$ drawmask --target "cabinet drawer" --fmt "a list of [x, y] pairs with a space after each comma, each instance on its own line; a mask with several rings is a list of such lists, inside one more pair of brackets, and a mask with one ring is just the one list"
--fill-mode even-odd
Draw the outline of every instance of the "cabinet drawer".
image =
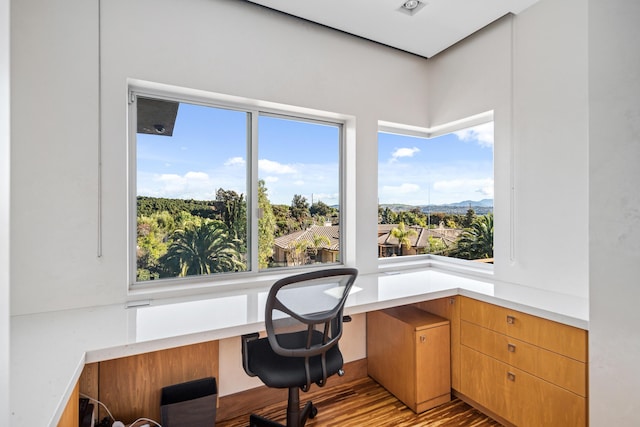
[[576, 360], [507, 336], [465, 321], [463, 321], [461, 327], [461, 343], [519, 369], [557, 385], [581, 396], [586, 396], [586, 364]]
[[527, 314], [511, 310], [506, 314], [510, 317], [506, 333], [510, 336], [583, 362], [587, 362], [587, 332], [584, 330]]
[[585, 427], [587, 416], [586, 398], [554, 385], [517, 369], [512, 368], [506, 374], [513, 389], [512, 395], [514, 404], [510, 411], [514, 424], [523, 427]]
[[586, 423], [586, 399], [573, 393], [463, 345], [461, 351], [462, 366], [465, 371], [461, 382], [463, 394], [512, 423], [521, 427], [573, 427], [584, 427]]
[[569, 357], [582, 362], [587, 362], [587, 332], [581, 329], [502, 307], [468, 298], [461, 298], [461, 319], [520, 340]]
[[461, 320], [465, 320], [491, 330], [505, 334], [507, 333], [507, 324], [506, 322], [507, 310], [502, 307], [464, 297], [461, 299]]

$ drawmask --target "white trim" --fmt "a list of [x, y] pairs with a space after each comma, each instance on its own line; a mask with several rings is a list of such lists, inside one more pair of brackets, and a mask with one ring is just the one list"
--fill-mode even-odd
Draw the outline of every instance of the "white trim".
[[494, 112], [492, 110], [443, 124], [429, 127], [422, 127], [403, 124], [379, 120], [378, 125], [379, 132], [404, 135], [412, 136], [422, 138], [431, 138], [492, 121], [494, 120]]
[[148, 295], [156, 293], [176, 292], [182, 294], [201, 291], [207, 288], [240, 288], [257, 285], [264, 280], [271, 281], [291, 273], [317, 269], [317, 265], [292, 268], [287, 267], [259, 270], [258, 259], [258, 224], [257, 220], [258, 176], [258, 119], [260, 115], [336, 126], [340, 128], [339, 144], [340, 156], [340, 190], [341, 194], [340, 225], [341, 244], [339, 264], [323, 264], [323, 268], [355, 265], [355, 243], [349, 244], [349, 239], [355, 239], [355, 173], [346, 173], [351, 169], [355, 170], [355, 119], [348, 115], [204, 91], [133, 79], [129, 79], [127, 99], [131, 99], [131, 94], [147, 96], [152, 98], [191, 103], [200, 105], [246, 112], [251, 115], [249, 126], [251, 140], [247, 145], [247, 153], [252, 161], [247, 161], [247, 213], [250, 217], [250, 227], [248, 231], [249, 271], [224, 273], [204, 277], [168, 278], [154, 281], [136, 282], [137, 263], [135, 247], [137, 224], [136, 215], [132, 214], [136, 204], [136, 148], [135, 103], [129, 103], [128, 118], [128, 201], [127, 209], [129, 226], [127, 243], [128, 259], [128, 295]]
[[[493, 275], [495, 265], [429, 254], [422, 255], [411, 255], [396, 257], [388, 257], [378, 258], [378, 271], [392, 271], [397, 269], [431, 268], [480, 276]], [[385, 133], [410, 136], [427, 139], [432, 138], [493, 121], [495, 116], [492, 110], [461, 119], [427, 128], [378, 120], [379, 133]]]

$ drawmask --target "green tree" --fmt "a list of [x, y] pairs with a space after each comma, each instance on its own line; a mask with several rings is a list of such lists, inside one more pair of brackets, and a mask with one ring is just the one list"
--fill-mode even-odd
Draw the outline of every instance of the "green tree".
[[402, 248], [403, 246], [410, 250], [411, 244], [410, 238], [415, 236], [418, 234], [416, 230], [410, 228], [406, 228], [404, 223], [400, 222], [397, 227], [394, 227], [391, 231], [391, 235], [398, 240], [399, 255], [402, 256], [403, 253]]
[[309, 243], [303, 240], [292, 240], [288, 245], [288, 250], [287, 257], [290, 265], [294, 266], [298, 266], [306, 264], [308, 259], [307, 251]]
[[473, 223], [476, 217], [476, 215], [475, 211], [471, 208], [469, 208], [462, 222], [463, 229], [464, 228], [470, 228]]
[[269, 261], [273, 255], [275, 238], [276, 221], [271, 204], [268, 198], [267, 191], [264, 180], [259, 180], [258, 184], [258, 208], [261, 213], [258, 223], [258, 256], [259, 268], [263, 269], [268, 267]]
[[290, 212], [291, 217], [297, 221], [302, 224], [306, 218], [310, 216], [309, 205], [306, 198], [300, 195], [295, 194], [292, 200]]
[[243, 194], [239, 194], [234, 191], [220, 188], [216, 193], [216, 201], [221, 213], [221, 219], [232, 233], [234, 238], [238, 239], [246, 245], [247, 235], [247, 219], [246, 204]]
[[311, 217], [322, 217], [329, 218], [335, 216], [336, 212], [336, 209], [331, 207], [323, 202], [319, 201], [312, 204], [309, 209]]
[[386, 207], [383, 209], [379, 207], [379, 210], [380, 224], [394, 224], [398, 222], [397, 219], [397, 214], [394, 212], [388, 207]]
[[289, 228], [290, 212], [290, 206], [287, 205], [277, 204], [272, 206], [272, 210], [275, 218], [276, 228], [275, 233], [275, 237], [279, 237], [283, 235], [289, 234], [297, 230]]
[[238, 240], [230, 237], [226, 225], [219, 221], [204, 220], [201, 224], [190, 223], [183, 229], [176, 230], [172, 236], [172, 241], [165, 256], [161, 260], [172, 277], [177, 276], [181, 277], [243, 270], [247, 267], [241, 261], [242, 257], [238, 250]]
[[465, 229], [458, 240], [457, 244], [457, 248], [454, 252], [455, 256], [466, 259], [480, 259], [493, 258], [493, 234], [494, 224], [493, 213], [477, 217], [473, 222], [470, 227]]
[[136, 247], [137, 269], [137, 281], [145, 281], [160, 278], [160, 258], [167, 252], [167, 242], [168, 236], [175, 230], [175, 222], [173, 217], [166, 211], [161, 211], [148, 216], [139, 216], [137, 219], [137, 238]]
[[436, 238], [432, 236], [429, 236], [428, 240], [429, 246], [429, 252], [427, 253], [434, 254], [441, 254], [446, 250], [446, 246], [442, 239]]
[[311, 248], [313, 255], [314, 260], [317, 256], [319, 249], [323, 247], [328, 247], [332, 244], [330, 240], [327, 236], [313, 233], [313, 240]]

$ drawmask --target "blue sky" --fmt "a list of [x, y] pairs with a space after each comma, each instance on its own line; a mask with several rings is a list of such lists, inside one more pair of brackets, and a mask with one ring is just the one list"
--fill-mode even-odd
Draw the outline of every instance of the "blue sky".
[[[233, 190], [246, 195], [247, 149], [247, 113], [181, 103], [179, 109], [173, 136], [137, 134], [137, 195], [173, 198], [214, 199], [217, 189]], [[259, 178], [265, 181], [269, 198], [273, 204], [290, 204], [295, 194], [302, 194], [310, 202], [320, 200], [330, 205], [338, 204], [339, 176], [339, 128], [335, 126], [290, 120], [269, 116], [259, 116]]]
[[[180, 103], [173, 136], [137, 134], [137, 195], [173, 198], [191, 198], [199, 200], [213, 200], [219, 188], [246, 194], [248, 113]], [[379, 203], [436, 204], [493, 198], [493, 124], [489, 123], [467, 130], [431, 139], [381, 133], [379, 137]], [[259, 178], [265, 181], [269, 198], [273, 204], [290, 204], [294, 194], [302, 194], [310, 202], [320, 200], [329, 205], [338, 205], [339, 173], [339, 127], [270, 116], [259, 116]]]
[[470, 200], [492, 199], [494, 182], [493, 175], [493, 122], [429, 139], [380, 132], [378, 140], [378, 153], [379, 157], [378, 172], [378, 198], [380, 204], [400, 203], [413, 205], [444, 204]]

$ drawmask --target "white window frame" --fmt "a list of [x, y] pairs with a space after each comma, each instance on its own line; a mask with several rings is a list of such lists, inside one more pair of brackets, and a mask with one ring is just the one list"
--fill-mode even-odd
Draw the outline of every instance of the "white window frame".
[[[350, 165], [355, 169], [355, 118], [342, 114], [258, 100], [131, 79], [128, 85], [128, 125], [127, 140], [128, 158], [127, 176], [128, 194], [127, 213], [128, 217], [127, 248], [129, 293], [169, 290], [181, 290], [208, 287], [244, 287], [251, 281], [256, 287], [264, 280], [275, 280], [288, 274], [312, 270], [315, 266], [282, 267], [259, 270], [258, 257], [258, 119], [261, 114], [273, 117], [339, 126], [339, 180], [340, 202], [340, 263], [326, 264], [326, 268], [355, 265], [355, 177], [345, 172]], [[247, 156], [247, 173], [248, 185], [246, 199], [249, 228], [247, 245], [249, 270], [241, 272], [217, 273], [213, 275], [172, 278], [141, 282], [136, 281], [137, 263], [136, 255], [137, 229], [137, 213], [136, 104], [134, 99], [138, 96], [188, 103], [250, 113], [251, 117], [249, 128], [250, 133]]]
[[[378, 269], [382, 272], [391, 272], [403, 269], [420, 268], [431, 268], [462, 273], [469, 273], [473, 275], [494, 275], [494, 264], [482, 263], [450, 257], [428, 254], [407, 256], [378, 258]], [[424, 138], [433, 138], [489, 122], [494, 121], [494, 111], [488, 111], [458, 120], [427, 128], [385, 121], [378, 121], [378, 133], [387, 133]], [[494, 191], [494, 207], [496, 195]], [[495, 176], [495, 162], [494, 164], [494, 178]]]

